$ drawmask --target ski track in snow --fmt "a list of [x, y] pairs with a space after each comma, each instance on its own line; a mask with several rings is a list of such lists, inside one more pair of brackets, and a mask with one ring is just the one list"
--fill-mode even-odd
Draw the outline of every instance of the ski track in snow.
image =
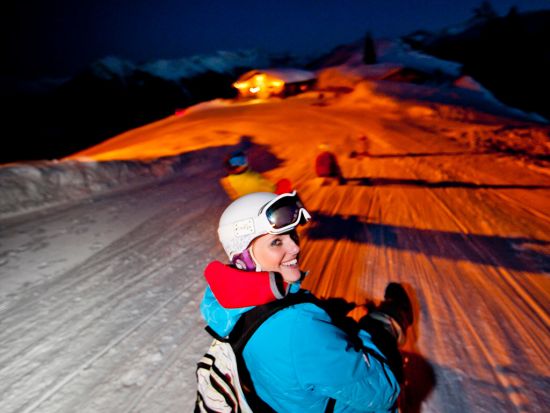
[[[242, 132], [260, 139], [265, 131], [281, 138], [270, 148], [279, 159], [300, 159], [269, 172], [271, 178], [290, 177], [315, 218], [309, 228], [303, 228], [301, 263], [311, 273], [304, 284], [322, 297], [340, 297], [361, 305], [368, 299], [380, 300], [388, 280], [406, 283], [415, 303], [416, 322], [406, 345], [411, 375], [406, 391], [410, 412], [545, 412], [549, 403], [550, 288], [548, 259], [550, 226], [548, 203], [550, 177], [527, 169], [513, 157], [471, 152], [464, 144], [446, 138], [442, 130], [472, 126], [453, 120], [398, 117], [400, 108], [367, 108], [354, 112], [337, 106], [315, 107], [306, 97], [235, 109], [224, 119], [224, 111], [194, 114], [189, 125], [208, 137], [208, 129]], [[218, 185], [219, 165], [213, 163], [203, 175], [181, 176], [149, 186], [94, 198], [69, 207], [37, 212], [1, 223], [0, 251], [1, 289], [0, 320], [0, 411], [5, 412], [191, 412], [195, 394], [195, 364], [210, 342], [197, 309], [205, 286], [201, 271], [210, 260], [224, 258], [215, 236], [216, 224], [228, 199]], [[321, 186], [311, 170], [316, 144], [330, 137], [349, 182], [344, 186]], [[367, 129], [373, 155], [360, 160], [347, 157], [352, 145], [347, 137]], [[159, 133], [161, 124], [147, 128], [150, 134]], [[356, 309], [353, 316], [360, 317], [365, 310]]]
[[[156, 196], [157, 209], [146, 215], [144, 221], [69, 270], [43, 282], [32, 283], [22, 294], [10, 297], [1, 314], [0, 359], [0, 381], [2, 385], [2, 404], [10, 411], [131, 411], [138, 408], [141, 401], [154, 386], [158, 386], [163, 374], [176, 376], [169, 384], [175, 394], [163, 403], [189, 411], [192, 409], [184, 389], [194, 385], [194, 371], [188, 367], [189, 361], [177, 373], [170, 370], [207, 345], [209, 338], [203, 333], [197, 305], [204, 288], [202, 277], [203, 259], [216, 247], [214, 239], [205, 245], [203, 231], [213, 232], [225, 198], [215, 186], [204, 188], [199, 185], [183, 185], [176, 179], [160, 188], [151, 188], [141, 196]], [[106, 198], [88, 205], [75, 207], [78, 215], [93, 215], [93, 211], [109, 205], [114, 199]], [[62, 211], [34, 222], [32, 227], [41, 226], [45, 229], [73, 211]], [[119, 195], [131, 210], [136, 200], [132, 194]], [[152, 411], [166, 411], [162, 405], [151, 407]], [[197, 343], [202, 343], [193, 352], [188, 351]], [[154, 191], [165, 192], [162, 196], [155, 195]], [[218, 191], [217, 203], [212, 193]]]

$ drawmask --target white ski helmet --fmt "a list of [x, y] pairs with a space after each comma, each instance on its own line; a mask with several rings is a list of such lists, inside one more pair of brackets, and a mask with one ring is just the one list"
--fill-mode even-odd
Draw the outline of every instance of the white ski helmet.
[[294, 190], [292, 193], [277, 194], [265, 192], [250, 193], [239, 198], [232, 202], [221, 215], [218, 228], [218, 235], [221, 243], [230, 260], [237, 254], [243, 252], [255, 238], [269, 233], [274, 234], [279, 234], [290, 231], [303, 222], [308, 221], [311, 217]]

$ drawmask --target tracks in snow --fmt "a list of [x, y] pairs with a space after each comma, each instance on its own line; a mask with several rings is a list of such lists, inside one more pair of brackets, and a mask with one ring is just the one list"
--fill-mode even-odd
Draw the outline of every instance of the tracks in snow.
[[[226, 202], [225, 196], [214, 188], [202, 188], [175, 180], [160, 190], [166, 193], [159, 202], [156, 212], [143, 223], [66, 272], [24, 291], [5, 308], [0, 320], [0, 403], [3, 411], [74, 411], [74, 406], [81, 405], [80, 411], [130, 411], [141, 403], [147, 403], [147, 395], [162, 375], [170, 371], [175, 361], [184, 358], [191, 345], [206, 340], [201, 336], [203, 326], [198, 314], [198, 301], [204, 288], [202, 273], [205, 258], [217, 247], [212, 234], [222, 204]], [[183, 406], [189, 397], [179, 386], [177, 399]], [[153, 372], [146, 381], [140, 377], [148, 370]], [[125, 397], [115, 396], [116, 391], [124, 393]], [[185, 375], [195, 374], [186, 368]], [[101, 208], [96, 204], [89, 208]]]

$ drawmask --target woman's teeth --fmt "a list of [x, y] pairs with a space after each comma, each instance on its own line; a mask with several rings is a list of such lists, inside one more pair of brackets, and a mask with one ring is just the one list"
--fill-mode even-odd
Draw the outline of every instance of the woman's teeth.
[[285, 266], [292, 266], [296, 265], [298, 261], [296, 260], [298, 259], [294, 259], [292, 260], [287, 262], [283, 262], [282, 265]]

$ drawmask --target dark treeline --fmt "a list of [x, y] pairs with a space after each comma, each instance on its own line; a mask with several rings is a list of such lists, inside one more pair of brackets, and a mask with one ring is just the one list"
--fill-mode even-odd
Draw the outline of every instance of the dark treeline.
[[119, 77], [101, 78], [90, 71], [86, 71], [51, 91], [40, 93], [16, 94], [5, 97], [4, 124], [8, 130], [6, 138], [10, 139], [10, 147], [3, 151], [0, 157], [0, 163], [41, 159], [57, 159], [77, 152], [123, 132], [149, 123], [173, 114], [177, 108], [184, 108], [202, 101], [234, 96], [235, 92], [231, 86], [235, 75], [212, 72], [203, 73], [195, 77], [176, 82], [163, 79], [138, 71], [127, 77]]

